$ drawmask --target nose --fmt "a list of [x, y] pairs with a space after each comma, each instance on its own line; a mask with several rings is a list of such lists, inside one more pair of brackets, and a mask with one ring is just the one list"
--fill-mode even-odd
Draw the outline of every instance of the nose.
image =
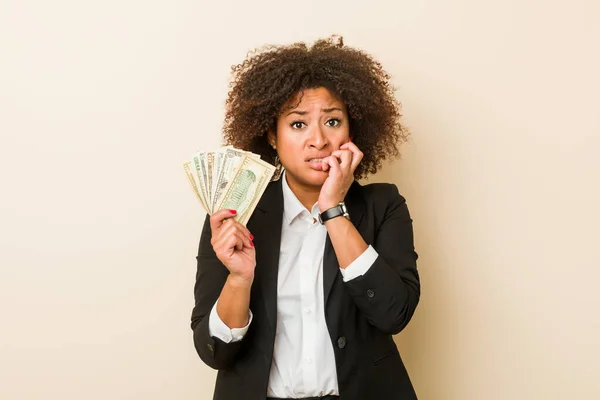
[[310, 138], [309, 139], [309, 146], [316, 149], [321, 149], [325, 147], [328, 143], [327, 137], [325, 135], [322, 130], [320, 125], [318, 125], [312, 129]]

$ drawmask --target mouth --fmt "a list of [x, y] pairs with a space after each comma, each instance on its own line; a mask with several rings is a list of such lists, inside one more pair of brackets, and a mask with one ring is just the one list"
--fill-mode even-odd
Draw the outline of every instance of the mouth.
[[326, 155], [321, 156], [323, 157], [318, 157], [310, 158], [305, 160], [309, 168], [316, 171], [324, 171], [323, 168], [323, 164], [322, 162]]
[[321, 163], [323, 160], [325, 158], [331, 155], [327, 153], [322, 153], [320, 154], [316, 154], [315, 156], [308, 158], [305, 159], [306, 162], [311, 163]]

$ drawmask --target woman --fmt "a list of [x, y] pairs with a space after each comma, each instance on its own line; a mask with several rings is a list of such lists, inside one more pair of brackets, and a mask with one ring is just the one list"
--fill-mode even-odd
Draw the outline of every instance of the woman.
[[302, 43], [270, 48], [250, 54], [242, 64], [233, 67], [232, 89], [228, 96], [224, 131], [227, 144], [260, 154], [263, 159], [279, 166], [283, 171], [279, 179], [270, 183], [246, 227], [233, 220], [236, 210], [221, 210], [206, 218], [200, 242], [192, 324], [196, 349], [204, 362], [219, 371], [214, 394], [215, 400], [318, 399], [366, 400], [371, 399], [413, 399], [417, 398], [392, 337], [408, 324], [419, 301], [420, 287], [413, 244], [412, 222], [404, 199], [393, 184], [359, 185], [355, 180], [377, 171], [383, 159], [398, 155], [398, 144], [407, 137], [388, 77], [381, 65], [364, 52], [344, 46], [340, 37], [319, 41], [310, 48]]

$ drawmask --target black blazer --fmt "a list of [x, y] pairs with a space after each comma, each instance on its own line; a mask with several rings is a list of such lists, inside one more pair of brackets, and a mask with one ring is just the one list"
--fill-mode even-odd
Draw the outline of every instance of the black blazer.
[[[420, 298], [420, 285], [416, 265], [417, 255], [414, 251], [412, 221], [404, 199], [393, 184], [371, 184], [363, 186], [354, 181], [345, 200], [351, 220], [366, 242], [374, 247], [379, 255], [367, 273], [348, 282], [343, 281], [335, 253], [328, 236], [326, 241], [323, 263], [323, 279], [326, 322], [334, 351], [341, 400], [411, 400], [417, 398], [392, 336], [408, 325]], [[191, 319], [195, 347], [201, 359], [209, 366], [219, 370], [213, 400], [265, 400], [276, 332], [277, 304], [277, 279], [283, 212], [281, 180], [270, 183], [247, 225], [254, 238], [257, 262], [250, 301], [253, 320], [244, 338], [240, 342], [225, 343], [209, 335], [209, 313], [219, 296], [229, 272], [217, 258], [210, 243], [211, 233], [208, 216], [204, 224], [197, 257], [198, 267], [194, 291], [195, 303]]]

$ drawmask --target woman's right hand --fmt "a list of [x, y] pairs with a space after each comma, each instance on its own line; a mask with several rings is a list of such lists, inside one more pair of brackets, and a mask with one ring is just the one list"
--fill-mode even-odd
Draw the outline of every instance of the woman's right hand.
[[210, 224], [212, 233], [211, 244], [218, 258], [230, 272], [230, 278], [238, 280], [241, 283], [252, 283], [254, 276], [254, 271], [256, 264], [256, 254], [253, 242], [253, 237], [247, 229], [233, 218], [236, 214], [235, 210], [224, 209], [216, 212], [210, 217]]

